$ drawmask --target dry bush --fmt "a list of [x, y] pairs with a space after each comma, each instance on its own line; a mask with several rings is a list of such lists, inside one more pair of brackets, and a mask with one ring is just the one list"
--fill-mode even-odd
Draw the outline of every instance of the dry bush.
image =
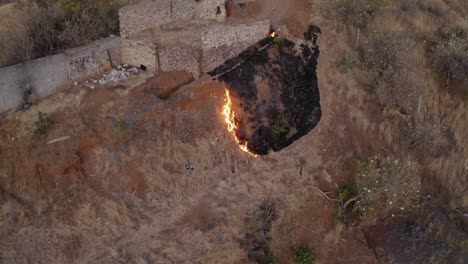
[[446, 80], [446, 84], [448, 87], [450, 80], [459, 81], [463, 83], [466, 89], [468, 90], [468, 41], [463, 35], [463, 30], [461, 35], [454, 35], [446, 41], [437, 45], [432, 58], [433, 66], [435, 70], [445, 75], [447, 79]]
[[330, 7], [339, 17], [344, 23], [349, 24], [361, 28], [367, 27], [369, 23], [373, 18], [378, 10], [383, 7], [388, 6], [388, 1], [384, 0], [334, 0], [330, 2]]
[[11, 65], [23, 61], [22, 56], [18, 52], [24, 43], [25, 38], [28, 34], [28, 27], [29, 19], [27, 14], [23, 11], [18, 8], [13, 4], [6, 5], [0, 6], [0, 67]]
[[410, 14], [414, 14], [420, 6], [421, 4], [421, 0], [396, 0], [395, 3], [396, 9], [396, 13], [398, 14], [405, 13]]
[[455, 138], [451, 129], [436, 118], [420, 122], [416, 122], [412, 120], [408, 127], [401, 132], [401, 142], [417, 154], [421, 158], [429, 156], [436, 158], [443, 156], [447, 156], [456, 146]]
[[269, 200], [265, 200], [258, 208], [251, 217], [247, 218], [248, 231], [245, 235], [242, 241], [242, 246], [248, 253], [249, 259], [258, 263], [270, 263], [274, 261], [274, 257], [271, 253], [269, 244], [271, 239], [270, 233], [273, 222], [278, 218], [278, 211], [276, 202]]
[[412, 39], [405, 34], [393, 32], [373, 32], [368, 39], [364, 42], [359, 51], [362, 64], [369, 73], [370, 85], [382, 104], [399, 107], [406, 112], [410, 112], [415, 110], [419, 96], [423, 90], [423, 86], [417, 75], [410, 66], [412, 62], [411, 52], [409, 48], [414, 45]]
[[16, 44], [14, 59], [7, 62], [3, 66], [28, 60], [56, 53], [65, 49], [87, 44], [91, 41], [108, 36], [111, 34], [118, 34], [119, 27], [118, 20], [118, 9], [119, 5], [115, 5], [109, 0], [91, 1], [93, 0], [35, 0], [31, 1], [21, 0], [16, 3], [16, 8], [22, 11], [27, 19], [26, 34], [15, 37], [10, 37]]

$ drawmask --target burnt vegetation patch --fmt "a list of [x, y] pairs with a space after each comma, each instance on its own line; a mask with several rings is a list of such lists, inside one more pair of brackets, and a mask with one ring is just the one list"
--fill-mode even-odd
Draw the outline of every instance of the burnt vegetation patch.
[[233, 105], [238, 125], [236, 133], [240, 140], [247, 142], [249, 150], [260, 155], [265, 155], [271, 150], [278, 151], [288, 146], [312, 130], [317, 124], [321, 118], [320, 99], [316, 73], [319, 50], [316, 42], [320, 29], [315, 26], [310, 26], [302, 40], [276, 39], [270, 35], [235, 58], [227, 61], [210, 73], [213, 78], [225, 83], [237, 100], [237, 105]]

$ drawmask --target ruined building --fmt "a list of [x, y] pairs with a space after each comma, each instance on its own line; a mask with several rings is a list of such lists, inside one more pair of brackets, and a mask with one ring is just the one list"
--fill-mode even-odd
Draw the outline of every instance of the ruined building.
[[137, 66], [142, 65], [156, 74], [163, 72], [179, 70], [185, 70], [192, 73], [195, 78], [215, 68], [226, 60], [236, 56], [245, 49], [267, 35], [270, 30], [270, 21], [259, 21], [248, 24], [237, 24], [229, 21], [227, 16], [225, 0], [143, 0], [136, 4], [127, 6], [120, 10], [121, 42], [122, 62]]

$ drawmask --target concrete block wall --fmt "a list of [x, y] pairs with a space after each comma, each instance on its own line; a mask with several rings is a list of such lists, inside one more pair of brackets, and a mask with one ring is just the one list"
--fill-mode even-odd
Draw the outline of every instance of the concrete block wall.
[[67, 59], [69, 80], [82, 80], [97, 74], [99, 75], [104, 71], [109, 70], [118, 65], [121, 64], [120, 45], [120, 40], [117, 36], [96, 41], [89, 45], [68, 50], [64, 52]]
[[62, 53], [34, 60], [24, 63], [0, 69], [0, 113], [18, 107], [23, 101], [23, 97], [24, 93], [28, 88], [32, 90], [32, 99], [36, 99], [45, 97], [51, 94], [60, 86], [68, 81], [68, 75], [65, 55]]
[[124, 63], [139, 67], [141, 64], [147, 67], [149, 71], [158, 72], [158, 66], [157, 52], [156, 45], [150, 40], [142, 40], [122, 39], [121, 41], [122, 45], [121, 49], [122, 55], [122, 60]]
[[33, 100], [43, 98], [52, 94], [59, 88], [68, 84], [71, 82], [93, 76], [110, 68], [111, 64], [116, 65], [121, 64], [120, 51], [120, 40], [117, 36], [100, 40], [83, 47], [69, 50], [65, 52], [0, 69], [0, 113], [16, 108], [23, 102], [23, 95], [26, 90], [30, 89], [32, 93], [30, 99]]

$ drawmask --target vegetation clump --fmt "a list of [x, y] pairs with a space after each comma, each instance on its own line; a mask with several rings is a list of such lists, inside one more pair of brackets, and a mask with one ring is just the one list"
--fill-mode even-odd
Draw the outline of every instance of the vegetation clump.
[[127, 131], [127, 125], [125, 121], [121, 120], [119, 120], [118, 122], [117, 120], [116, 126], [119, 131], [123, 132]]
[[342, 217], [343, 221], [347, 222], [353, 219], [360, 219], [373, 214], [378, 210], [386, 210], [394, 214], [408, 212], [419, 208], [421, 203], [421, 181], [417, 164], [412, 162], [403, 162], [397, 159], [383, 158], [376, 156], [363, 161], [358, 161], [358, 165], [359, 173], [355, 185], [347, 185], [341, 188], [338, 193], [337, 206], [334, 214]]
[[311, 264], [315, 263], [316, 259], [316, 254], [315, 252], [312, 248], [305, 246], [301, 247], [299, 247], [295, 249], [293, 255], [295, 264]]
[[276, 202], [272, 200], [265, 200], [260, 205], [256, 211], [247, 220], [247, 226], [248, 230], [245, 234], [241, 244], [244, 249], [247, 250], [249, 259], [257, 263], [277, 263], [277, 260], [271, 251], [269, 246], [271, 239], [270, 231], [273, 223], [278, 217], [278, 211]]
[[118, 10], [118, 6], [113, 4], [111, 0], [34, 0], [30, 1], [20, 0], [17, 4], [18, 8], [25, 11], [27, 15], [27, 34], [16, 41], [19, 43], [17, 53], [17, 62], [28, 60], [56, 53], [65, 49], [87, 44], [91, 41], [101, 38], [107, 37], [111, 34], [118, 34], [119, 30]]
[[432, 60], [434, 69], [439, 72], [446, 76], [446, 85], [449, 85], [450, 80], [458, 81], [463, 83], [465, 88], [468, 92], [468, 40], [464, 37], [463, 30], [462, 33], [455, 34], [445, 41], [436, 46], [433, 56]]
[[278, 139], [289, 131], [288, 124], [289, 126], [289, 116], [287, 113], [283, 112], [282, 112], [278, 114], [273, 121], [272, 127], [271, 128], [273, 137], [276, 139]]
[[35, 134], [40, 136], [41, 135], [45, 135], [48, 131], [50, 127], [54, 124], [54, 120], [51, 118], [45, 113], [39, 111], [37, 115], [37, 121], [35, 121]]
[[340, 61], [340, 65], [342, 65], [345, 69], [350, 70], [354, 67], [355, 61], [353, 57], [351, 55], [347, 54], [343, 54]]

